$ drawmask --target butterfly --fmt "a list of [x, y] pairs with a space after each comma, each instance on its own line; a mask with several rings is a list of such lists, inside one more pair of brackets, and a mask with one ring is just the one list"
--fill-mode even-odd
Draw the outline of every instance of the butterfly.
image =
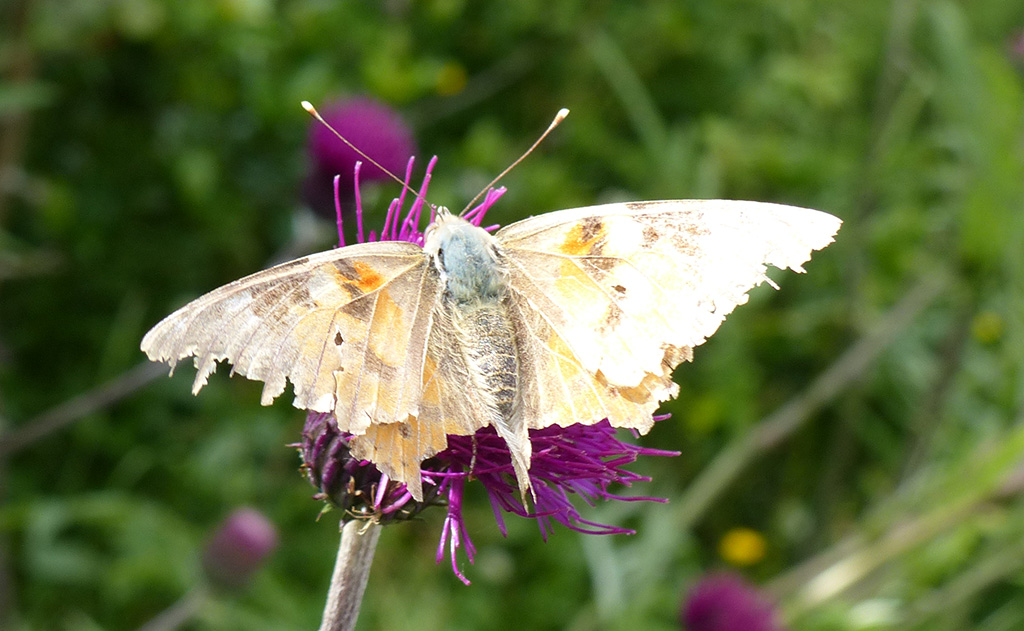
[[198, 298], [161, 321], [143, 339], [141, 349], [153, 360], [174, 364], [191, 355], [197, 370], [192, 392], [200, 391], [220, 360], [232, 363], [234, 372], [265, 383], [260, 403], [268, 405], [292, 382], [297, 408], [332, 414], [341, 430], [352, 434], [352, 455], [372, 462], [391, 479], [405, 483], [414, 498], [422, 501], [421, 462], [446, 448], [448, 435], [469, 435], [491, 425], [508, 445], [516, 478], [525, 502], [531, 457], [530, 429], [601, 422], [646, 433], [658, 405], [679, 393], [671, 373], [680, 362], [692, 360], [692, 349], [706, 340], [755, 285], [768, 281], [767, 265], [799, 272], [812, 253], [830, 244], [842, 221], [821, 211], [757, 202], [712, 200], [618, 203], [558, 211], [528, 218], [491, 233], [440, 207], [422, 246], [400, 241], [367, 242], [303, 257], [242, 278]]

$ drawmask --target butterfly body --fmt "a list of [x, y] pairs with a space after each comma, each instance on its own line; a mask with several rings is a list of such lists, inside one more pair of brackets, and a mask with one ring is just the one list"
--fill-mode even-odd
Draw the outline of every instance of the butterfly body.
[[490, 424], [506, 440], [522, 493], [529, 489], [530, 429], [602, 421], [646, 433], [659, 404], [679, 392], [671, 374], [721, 323], [752, 286], [768, 281], [766, 265], [798, 271], [813, 251], [829, 244], [841, 221], [814, 210], [752, 202], [687, 200], [614, 204], [547, 213], [506, 226], [493, 235], [443, 210], [427, 230], [423, 248], [407, 242], [367, 243], [313, 255], [254, 274], [203, 296], [166, 318], [145, 336], [141, 347], [152, 359], [171, 363], [193, 355], [198, 370], [194, 390], [202, 387], [220, 359], [233, 363], [233, 371], [266, 383], [261, 403], [268, 404], [292, 381], [298, 408], [332, 413], [341, 430], [352, 433], [352, 455], [371, 461], [394, 480], [406, 483], [415, 498], [422, 498], [420, 462], [446, 448], [448, 435], [469, 435]]
[[489, 422], [506, 441], [524, 498], [529, 484], [528, 471], [531, 453], [528, 431], [529, 421], [521, 416], [526, 409], [519, 400], [520, 368], [516, 334], [508, 313], [509, 288], [508, 277], [499, 243], [488, 232], [459, 217], [448, 214], [446, 209], [441, 209], [437, 221], [428, 229], [424, 246], [425, 253], [431, 256], [440, 273], [445, 288], [435, 317], [448, 321], [460, 340], [469, 374], [469, 379], [477, 390]]

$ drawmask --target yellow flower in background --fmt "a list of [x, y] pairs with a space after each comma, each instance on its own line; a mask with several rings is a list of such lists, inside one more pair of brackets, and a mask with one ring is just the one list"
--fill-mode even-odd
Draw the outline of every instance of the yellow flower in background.
[[750, 566], [762, 560], [766, 553], [767, 544], [763, 535], [755, 530], [743, 527], [737, 527], [731, 529], [724, 534], [719, 543], [719, 554], [727, 562], [735, 566]]
[[465, 88], [468, 78], [465, 67], [456, 62], [446, 62], [440, 69], [437, 76], [437, 81], [436, 90], [439, 95], [446, 96], [457, 94]]
[[992, 344], [997, 342], [1001, 339], [1004, 329], [1004, 321], [1000, 314], [992, 311], [984, 311], [977, 314], [972, 323], [972, 333], [975, 339], [984, 344]]

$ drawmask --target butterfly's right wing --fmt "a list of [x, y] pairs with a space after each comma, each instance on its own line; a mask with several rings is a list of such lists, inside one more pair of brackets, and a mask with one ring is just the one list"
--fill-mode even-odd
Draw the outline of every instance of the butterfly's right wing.
[[658, 403], [676, 395], [677, 387], [670, 378], [673, 367], [690, 357], [692, 348], [706, 341], [736, 305], [745, 303], [747, 291], [767, 279], [767, 265], [799, 271], [813, 251], [829, 245], [841, 222], [831, 215], [807, 209], [761, 203], [720, 200], [683, 200], [613, 204], [543, 214], [505, 227], [495, 235], [507, 260], [512, 314], [521, 343], [523, 374], [524, 410], [532, 427], [596, 422], [607, 417], [613, 425], [647, 431]]
[[175, 365], [181, 359], [194, 355], [197, 373], [192, 391], [197, 392], [215, 369], [217, 361], [230, 361], [235, 372], [265, 383], [261, 404], [268, 405], [283, 392], [288, 379], [294, 384], [296, 408], [335, 413], [341, 429], [358, 435], [375, 423], [400, 423], [417, 414], [428, 333], [441, 288], [439, 276], [420, 247], [404, 242], [375, 242], [346, 247], [291, 261], [228, 284], [193, 301], [158, 323], [143, 339], [142, 349], [151, 359]]

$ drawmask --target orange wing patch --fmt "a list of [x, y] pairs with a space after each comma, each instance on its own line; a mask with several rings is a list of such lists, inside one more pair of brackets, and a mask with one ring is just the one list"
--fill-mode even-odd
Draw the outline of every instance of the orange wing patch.
[[600, 255], [607, 236], [606, 226], [599, 217], [590, 217], [572, 226], [568, 231], [564, 239], [558, 248], [559, 252], [573, 256]]
[[340, 260], [321, 267], [322, 271], [332, 276], [337, 287], [343, 289], [347, 294], [348, 299], [354, 299], [360, 296], [377, 290], [389, 280], [371, 265], [363, 261], [352, 261]]
[[354, 261], [353, 267], [358, 275], [353, 284], [366, 294], [380, 287], [384, 282], [384, 278], [369, 265], [362, 261]]

